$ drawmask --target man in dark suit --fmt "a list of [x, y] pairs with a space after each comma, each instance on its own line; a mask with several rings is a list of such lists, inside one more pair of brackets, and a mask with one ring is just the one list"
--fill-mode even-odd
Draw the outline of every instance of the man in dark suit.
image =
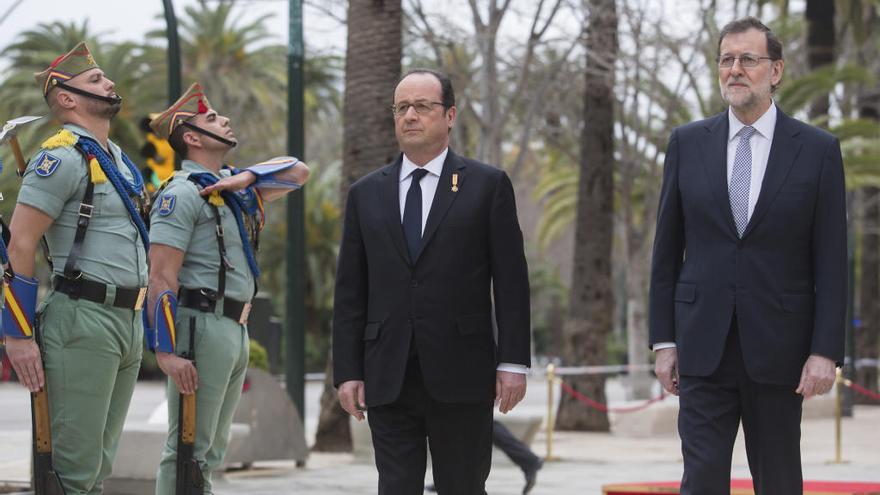
[[[334, 310], [333, 346], [334, 380], [342, 407], [360, 421], [367, 406], [379, 475], [379, 495], [423, 494], [427, 439], [431, 450], [435, 483], [441, 495], [482, 495], [491, 464], [493, 399], [504, 414], [522, 400], [526, 389], [525, 374], [530, 363], [529, 287], [526, 263], [511, 182], [504, 171], [455, 154], [447, 145], [456, 114], [453, 89], [448, 77], [438, 71], [419, 69], [405, 75], [395, 89], [393, 107], [396, 134], [402, 153], [397, 160], [355, 182], [349, 190], [338, 264]], [[497, 322], [497, 336], [493, 335], [493, 312]]]
[[846, 229], [844, 178], [839, 142], [833, 135], [790, 118], [775, 106], [771, 95], [782, 79], [784, 66], [781, 43], [759, 20], [751, 17], [732, 22], [721, 30], [718, 51], [720, 90], [730, 109], [711, 118], [674, 129], [668, 144], [654, 246], [650, 300], [651, 343], [656, 353], [656, 374], [666, 390], [680, 395], [679, 427], [684, 463], [681, 495], [729, 494], [731, 454], [740, 419], [743, 425], [748, 459], [757, 495], [786, 495], [803, 493], [799, 445], [802, 399], [829, 391], [834, 381], [835, 366], [843, 360], [846, 287]]

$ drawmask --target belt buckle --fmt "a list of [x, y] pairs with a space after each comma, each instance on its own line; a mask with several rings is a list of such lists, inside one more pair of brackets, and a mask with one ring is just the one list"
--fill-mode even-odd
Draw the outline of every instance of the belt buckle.
[[147, 287], [140, 287], [137, 298], [135, 303], [134, 310], [142, 310], [144, 302], [146, 298], [147, 291]]
[[242, 325], [246, 325], [248, 321], [249, 314], [252, 306], [251, 301], [244, 304], [238, 323]]

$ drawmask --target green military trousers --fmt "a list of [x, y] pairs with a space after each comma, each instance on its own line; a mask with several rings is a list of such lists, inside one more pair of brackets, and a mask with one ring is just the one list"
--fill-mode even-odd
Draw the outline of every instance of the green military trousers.
[[[212, 494], [211, 474], [222, 463], [228, 444], [228, 439], [233, 417], [241, 395], [248, 362], [249, 345], [246, 327], [230, 319], [214, 313], [206, 313], [182, 307], [178, 309], [176, 323], [176, 351], [178, 355], [189, 350], [191, 323], [195, 329], [195, 358], [198, 375], [198, 387], [196, 393], [196, 431], [194, 454], [200, 465], [205, 479], [204, 494]], [[167, 387], [168, 407], [168, 435], [159, 466], [156, 488], [156, 495], [175, 495], [179, 393], [173, 380], [168, 379]]]
[[104, 480], [109, 476], [141, 363], [143, 344], [143, 328], [141, 311], [119, 308], [83, 300], [73, 300], [64, 294], [52, 291], [40, 308], [40, 319], [53, 444], [53, 464], [61, 479], [67, 495], [102, 494]]

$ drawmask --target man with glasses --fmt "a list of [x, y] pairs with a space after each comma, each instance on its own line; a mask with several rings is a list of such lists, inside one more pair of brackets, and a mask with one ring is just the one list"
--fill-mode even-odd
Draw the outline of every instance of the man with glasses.
[[751, 17], [732, 22], [722, 29], [718, 46], [719, 87], [730, 108], [719, 115], [674, 129], [667, 148], [654, 247], [650, 296], [651, 343], [656, 354], [656, 373], [665, 389], [680, 396], [679, 426], [684, 462], [681, 495], [728, 494], [732, 451], [740, 420], [743, 427], [748, 459], [757, 495], [789, 495], [803, 493], [800, 454], [800, 422], [803, 399], [828, 392], [835, 379], [835, 367], [843, 361], [846, 288], [846, 231], [844, 177], [839, 141], [832, 135], [791, 118], [777, 108], [771, 96], [782, 80], [784, 65], [781, 42], [761, 21]]
[[[359, 421], [368, 415], [379, 474], [379, 495], [414, 495], [423, 493], [427, 442], [432, 452], [434, 482], [440, 495], [482, 495], [491, 464], [493, 399], [505, 414], [523, 398], [526, 389], [525, 374], [530, 363], [529, 292], [527, 269], [511, 181], [502, 170], [458, 155], [449, 149], [449, 135], [457, 114], [450, 78], [434, 70], [418, 69], [403, 77], [394, 91], [395, 132], [402, 152], [398, 159], [357, 181], [349, 190], [337, 271], [333, 337], [334, 380], [342, 407]], [[493, 334], [493, 318], [497, 323], [497, 336]]]

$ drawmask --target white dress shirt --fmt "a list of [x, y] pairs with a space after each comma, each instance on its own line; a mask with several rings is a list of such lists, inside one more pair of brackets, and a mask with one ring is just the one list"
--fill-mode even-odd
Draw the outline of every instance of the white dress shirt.
[[[752, 126], [756, 131], [751, 137], [749, 144], [751, 148], [751, 178], [748, 208], [748, 219], [750, 219], [754, 211], [760, 192], [767, 166], [777, 119], [777, 109], [774, 102], [768, 109]], [[728, 109], [729, 130], [727, 144], [727, 183], [731, 181], [736, 150], [740, 140], [739, 132], [745, 125], [734, 115], [733, 111]], [[675, 343], [671, 342], [654, 343], [653, 350], [676, 347]]]
[[414, 164], [404, 153], [400, 170], [399, 181], [399, 194], [400, 216], [402, 223], [405, 207], [406, 197], [412, 182], [412, 172], [419, 168], [429, 171], [419, 182], [422, 193], [422, 208], [421, 231], [423, 233], [435, 194], [445, 160], [448, 153], [448, 148], [445, 148], [439, 155], [431, 160], [422, 167]]
[[[406, 199], [412, 180], [412, 172], [419, 168], [423, 168], [428, 172], [419, 183], [422, 193], [422, 215], [421, 230], [423, 234], [439, 181], [443, 166], [448, 153], [448, 146], [437, 156], [421, 167], [412, 162], [404, 153], [403, 155], [399, 178], [399, 194], [400, 216], [402, 223]], [[504, 363], [499, 363], [497, 370], [524, 374], [528, 372], [528, 367], [522, 364]]]

